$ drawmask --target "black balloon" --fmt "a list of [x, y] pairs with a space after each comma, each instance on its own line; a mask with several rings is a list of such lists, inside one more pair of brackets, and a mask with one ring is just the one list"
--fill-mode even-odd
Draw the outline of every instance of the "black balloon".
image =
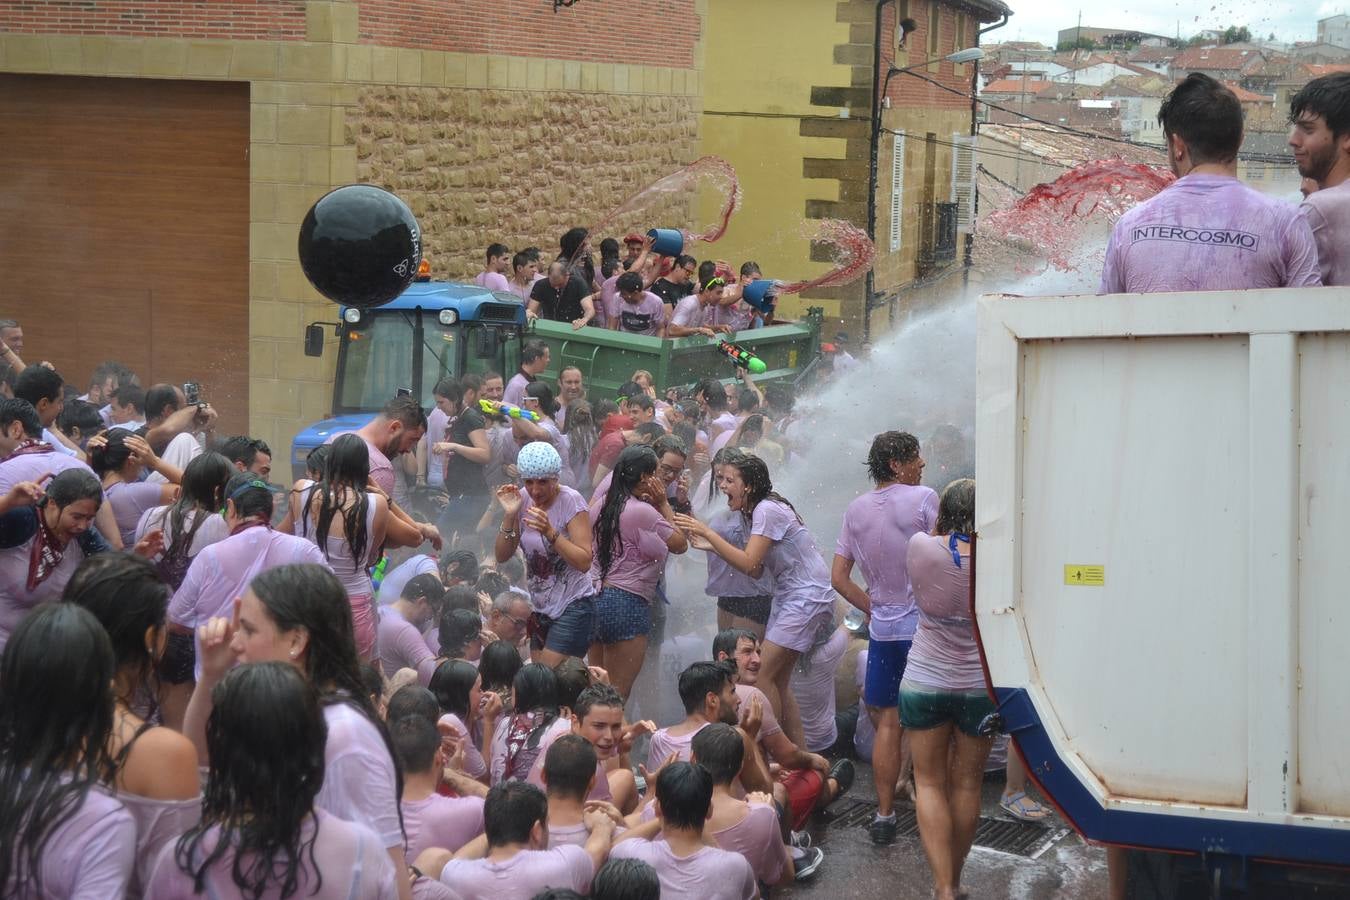
[[409, 207], [393, 194], [375, 186], [358, 184], [340, 187], [320, 198], [308, 212], [299, 230], [298, 253], [304, 274], [320, 293], [339, 304], [363, 309], [383, 305], [403, 293], [414, 280], [421, 258], [421, 233], [417, 222]]

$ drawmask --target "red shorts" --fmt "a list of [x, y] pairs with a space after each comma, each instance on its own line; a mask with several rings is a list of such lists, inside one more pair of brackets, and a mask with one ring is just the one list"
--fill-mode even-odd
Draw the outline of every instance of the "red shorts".
[[813, 810], [820, 795], [825, 786], [825, 780], [817, 769], [783, 770], [779, 776], [779, 783], [783, 785], [788, 795], [793, 830], [799, 830], [803, 828]]

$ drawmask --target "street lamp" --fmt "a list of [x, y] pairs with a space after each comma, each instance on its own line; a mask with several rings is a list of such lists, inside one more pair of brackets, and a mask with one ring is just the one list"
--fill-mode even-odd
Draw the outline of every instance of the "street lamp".
[[[879, 103], [884, 101], [887, 93], [889, 82], [892, 76], [924, 67], [940, 61], [947, 61], [956, 64], [961, 64], [978, 61], [984, 58], [985, 54], [984, 49], [977, 47], [972, 47], [959, 50], [939, 59], [930, 59], [923, 62], [903, 67], [890, 66], [884, 80]], [[876, 109], [875, 114], [879, 122], [880, 110]]]

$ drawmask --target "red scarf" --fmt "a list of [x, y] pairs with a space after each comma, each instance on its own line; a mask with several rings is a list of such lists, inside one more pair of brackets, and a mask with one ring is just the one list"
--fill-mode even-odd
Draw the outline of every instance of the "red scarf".
[[37, 509], [36, 513], [38, 523], [37, 530], [32, 543], [27, 580], [27, 589], [32, 592], [55, 571], [62, 561], [66, 547], [59, 545], [57, 535], [47, 527], [42, 509]]
[[19, 456], [54, 452], [54, 448], [51, 444], [38, 440], [29, 438], [19, 443], [13, 451], [4, 457], [4, 462]]

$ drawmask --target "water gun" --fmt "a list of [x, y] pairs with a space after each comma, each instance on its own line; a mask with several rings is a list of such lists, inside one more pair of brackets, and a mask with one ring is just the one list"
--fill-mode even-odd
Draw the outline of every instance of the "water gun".
[[377, 564], [371, 569], [370, 574], [373, 587], [377, 594], [388, 570], [389, 562], [389, 557], [383, 554]]
[[720, 340], [717, 345], [718, 349], [731, 359], [736, 366], [747, 369], [751, 373], [757, 375], [763, 374], [767, 369], [766, 364], [748, 350], [726, 340]]
[[512, 418], [521, 419], [537, 423], [543, 418], [539, 413], [527, 410], [508, 403], [486, 399], [479, 399], [479, 408], [484, 414], [496, 416], [504, 416]]

